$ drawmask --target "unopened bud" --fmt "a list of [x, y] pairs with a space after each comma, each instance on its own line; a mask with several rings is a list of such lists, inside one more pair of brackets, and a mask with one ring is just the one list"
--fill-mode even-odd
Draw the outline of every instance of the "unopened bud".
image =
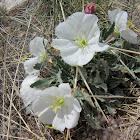
[[92, 3], [88, 4], [85, 10], [85, 14], [91, 14], [96, 13], [96, 4], [91, 2]]

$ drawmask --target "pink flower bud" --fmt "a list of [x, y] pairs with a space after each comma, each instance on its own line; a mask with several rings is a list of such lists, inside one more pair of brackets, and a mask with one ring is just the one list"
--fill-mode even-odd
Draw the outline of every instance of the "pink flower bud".
[[92, 3], [88, 4], [85, 10], [85, 14], [91, 14], [96, 13], [96, 4], [91, 2]]

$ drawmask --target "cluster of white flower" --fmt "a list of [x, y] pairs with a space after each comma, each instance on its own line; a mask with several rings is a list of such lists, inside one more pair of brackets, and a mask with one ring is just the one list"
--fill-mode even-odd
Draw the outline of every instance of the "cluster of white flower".
[[[81, 107], [77, 99], [72, 96], [71, 91], [70, 85], [67, 83], [63, 83], [56, 87], [52, 86], [45, 89], [32, 88], [29, 86], [41, 78], [37, 77], [41, 71], [34, 69], [35, 64], [39, 63], [47, 59], [45, 51], [45, 47], [48, 41], [40, 37], [35, 37], [30, 43], [30, 51], [35, 57], [28, 60], [24, 63], [25, 70], [29, 75], [25, 78], [23, 82], [20, 90], [21, 96], [24, 102], [25, 106], [31, 105], [31, 109], [39, 118], [42, 123], [47, 124], [52, 124], [53, 128], [63, 131], [66, 128], [70, 129], [76, 126], [78, 122], [79, 116], [81, 111]], [[97, 52], [103, 51], [108, 49], [109, 45], [105, 44], [99, 42], [100, 32], [97, 22], [98, 22], [97, 16], [93, 14], [87, 14], [80, 12], [76, 12], [70, 16], [63, 22], [58, 25], [55, 30], [55, 33], [57, 37], [56, 39], [53, 39], [52, 44], [54, 48], [60, 50], [61, 56], [63, 60], [67, 63], [72, 66], [81, 66], [85, 65], [92, 60], [93, 56]], [[131, 30], [126, 28], [127, 17], [127, 13], [117, 8], [116, 10], [108, 12], [111, 23], [115, 22], [115, 31], [120, 33], [121, 37], [133, 43], [137, 43], [137, 35]]]
[[40, 78], [34, 75], [28, 75], [24, 80], [22, 84], [22, 86], [20, 90], [21, 96], [24, 102], [25, 106], [27, 106], [31, 104], [31, 109], [39, 118], [42, 123], [47, 124], [52, 124], [53, 128], [58, 129], [56, 130], [64, 131], [65, 128], [71, 129], [71, 128], [75, 127], [78, 123], [79, 118], [81, 110], [81, 107], [77, 99], [73, 97], [71, 93], [71, 89], [68, 83], [63, 83], [58, 86], [60, 87], [54, 87], [54, 86], [41, 90], [42, 89], [32, 88], [29, 86]]

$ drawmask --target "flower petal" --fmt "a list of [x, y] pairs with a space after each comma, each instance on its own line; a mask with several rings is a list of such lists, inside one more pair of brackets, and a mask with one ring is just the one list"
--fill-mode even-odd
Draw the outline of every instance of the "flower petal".
[[65, 127], [69, 129], [73, 128], [74, 127], [78, 124], [78, 120], [79, 120], [80, 113], [74, 110], [71, 111], [73, 112], [69, 113], [71, 114], [65, 115]]
[[37, 99], [37, 97], [39, 97], [42, 91], [38, 89], [30, 88], [29, 86], [25, 86], [21, 88], [20, 91], [20, 95], [23, 100], [23, 101], [25, 105], [26, 106], [27, 106], [33, 102], [33, 101]]
[[60, 131], [64, 131], [65, 127], [65, 120], [64, 116], [65, 114], [61, 109], [58, 114], [57, 112], [57, 114], [54, 118], [53, 123], [52, 121], [52, 126], [56, 127], [56, 129]]
[[77, 47], [73, 45], [75, 45], [75, 43], [74, 42], [69, 40], [63, 39], [53, 39], [52, 43], [54, 48], [55, 48], [61, 51], [62, 50], [67, 49], [73, 47]]
[[57, 87], [51, 86], [53, 87], [51, 87], [44, 89], [42, 94], [44, 95], [48, 95], [54, 97], [56, 96], [57, 98], [57, 96], [62, 97], [64, 97], [65, 93], [66, 92], [62, 91], [64, 90]]
[[69, 64], [69, 65], [74, 66], [78, 65], [79, 56], [80, 56], [82, 49], [78, 47], [74, 47], [72, 48], [63, 50], [62, 52], [61, 50], [61, 55], [64, 61]]
[[62, 91], [66, 93], [63, 93], [67, 96], [71, 96], [71, 88], [69, 84], [67, 83], [63, 83], [59, 85], [59, 89], [64, 90]]
[[138, 43], [137, 38], [137, 34], [133, 31], [129, 29], [125, 29], [127, 30], [122, 30], [121, 33], [121, 37], [133, 44], [137, 44]]
[[82, 24], [81, 27], [80, 32], [82, 36], [85, 35], [88, 42], [91, 38], [96, 38], [94, 43], [98, 42], [100, 34], [100, 31], [98, 25], [97, 26], [98, 19], [96, 15], [89, 14], [85, 14], [82, 21], [81, 20]]
[[87, 38], [89, 46], [91, 44], [95, 44], [99, 42], [100, 32], [100, 30], [97, 24], [98, 23], [94, 23], [92, 29], [91, 27], [91, 31], [89, 33]]
[[35, 64], [40, 63], [42, 61], [41, 58], [42, 57], [33, 57], [35, 58], [30, 58], [30, 59], [24, 62], [24, 67], [25, 71], [29, 74], [33, 74], [38, 75], [40, 71], [35, 69], [34, 68]]
[[119, 32], [122, 30], [126, 29], [127, 22], [127, 18], [128, 16], [127, 12], [123, 11], [120, 11], [117, 15], [115, 21], [115, 25]]
[[67, 18], [65, 22], [59, 23], [60, 24], [56, 27], [55, 32], [56, 36], [60, 39], [61, 38], [71, 40], [73, 40], [73, 37], [77, 36], [77, 33], [79, 33], [79, 29], [81, 28], [81, 22], [80, 22], [85, 14], [81, 12], [77, 12], [73, 14]]
[[28, 86], [30, 87], [30, 85], [40, 79], [38, 76], [32, 75], [28, 75], [23, 81], [21, 87]]
[[[67, 105], [69, 109], [68, 109], [66, 114], [69, 114], [71, 111], [72, 110], [74, 109], [75, 111], [80, 112], [81, 112], [82, 109], [79, 102], [76, 98], [72, 97], [67, 97], [66, 99], [65, 97], [66, 107]], [[66, 112], [66, 111], [65, 110], [65, 112]]]
[[112, 24], [114, 23], [112, 22], [115, 22], [117, 14], [120, 13], [121, 9], [117, 8], [119, 9], [116, 9], [112, 11], [109, 10], [108, 13], [109, 18]]
[[48, 41], [46, 39], [39, 37], [34, 38], [32, 41], [31, 39], [30, 46], [30, 53], [34, 55], [35, 56], [43, 56], [41, 55], [45, 54], [45, 47]]
[[22, 98], [25, 105], [26, 106], [27, 106], [33, 101], [41, 94], [42, 90], [34, 88], [31, 88], [30, 85], [40, 79], [41, 78], [37, 78], [39, 77], [32, 75], [30, 75], [26, 77], [23, 81], [21, 85], [20, 94], [21, 98]]
[[97, 45], [95, 51], [97, 52], [104, 51], [108, 49], [109, 45], [101, 43], [97, 43], [99, 44]]
[[52, 122], [55, 116], [56, 115], [52, 109], [53, 108], [48, 108], [52, 105], [49, 104], [50, 100], [51, 102], [52, 96], [45, 94], [47, 95], [42, 95], [35, 100], [32, 105], [32, 109], [35, 114], [36, 115], [37, 115], [42, 123], [47, 124], [52, 124]]
[[89, 45], [84, 48], [83, 49], [80, 54], [78, 60], [78, 65], [81, 66], [85, 65], [86, 64], [91, 61], [91, 60], [93, 57], [95, 52], [93, 48], [95, 46], [93, 45]]

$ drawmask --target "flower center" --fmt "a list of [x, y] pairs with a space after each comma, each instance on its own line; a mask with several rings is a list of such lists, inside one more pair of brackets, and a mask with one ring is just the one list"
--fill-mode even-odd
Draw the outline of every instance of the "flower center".
[[84, 35], [79, 39], [77, 39], [73, 42], [77, 42], [76, 43], [79, 47], [84, 48], [87, 46], [87, 40], [85, 39], [85, 35]]
[[43, 54], [41, 59], [43, 62], [44, 58], [45, 60], [46, 54]]
[[64, 104], [65, 103], [65, 99], [64, 98], [56, 97], [55, 95], [55, 99], [51, 99], [52, 102], [48, 102], [48, 104], [52, 105], [49, 107], [54, 109], [52, 110], [56, 113], [58, 109], [62, 109], [61, 108]]
[[120, 36], [120, 32], [116, 29], [114, 29], [114, 33], [118, 36]]

